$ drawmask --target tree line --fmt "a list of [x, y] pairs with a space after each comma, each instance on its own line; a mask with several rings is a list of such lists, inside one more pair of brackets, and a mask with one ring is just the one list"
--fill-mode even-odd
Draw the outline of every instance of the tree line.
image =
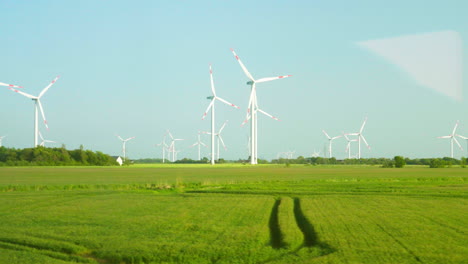
[[99, 151], [94, 152], [90, 150], [85, 150], [81, 145], [79, 149], [71, 150], [67, 150], [63, 144], [61, 148], [51, 148], [40, 146], [33, 148], [16, 149], [12, 148], [0, 147], [0, 166], [77, 166], [113, 166], [118, 164], [114, 158]]

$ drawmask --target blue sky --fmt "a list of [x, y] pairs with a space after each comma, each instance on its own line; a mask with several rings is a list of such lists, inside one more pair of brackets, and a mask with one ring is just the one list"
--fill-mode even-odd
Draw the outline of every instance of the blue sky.
[[[450, 134], [456, 121], [460, 120], [458, 133], [468, 137], [468, 100], [457, 101], [418, 84], [404, 71], [356, 44], [361, 41], [449, 30], [458, 32], [462, 39], [462, 61], [467, 65], [468, 16], [468, 2], [462, 1], [273, 1], [21, 1], [5, 0], [0, 2], [2, 12], [0, 82], [22, 85], [26, 93], [37, 94], [58, 74], [62, 78], [41, 98], [51, 131], [39, 126], [46, 139], [58, 141], [73, 149], [83, 144], [85, 148], [116, 155], [121, 152], [121, 143], [114, 134], [136, 138], [127, 144], [128, 156], [132, 158], [161, 158], [161, 150], [155, 147], [168, 128], [176, 137], [187, 139], [178, 145], [181, 157], [196, 158], [196, 150], [187, 147], [196, 142], [197, 130], [210, 130], [210, 120], [200, 120], [209, 102], [206, 98], [210, 93], [208, 64], [212, 62], [217, 95], [241, 106], [240, 111], [217, 103], [217, 127], [229, 120], [223, 135], [228, 151], [220, 154], [227, 159], [246, 158], [249, 127], [239, 127], [245, 116], [249, 93], [246, 78], [229, 49], [233, 47], [255, 78], [292, 74], [291, 78], [258, 85], [258, 103], [262, 109], [283, 120], [279, 122], [259, 116], [259, 158], [275, 158], [278, 152], [295, 151], [296, 155], [310, 156], [314, 149], [323, 151], [326, 141], [322, 128], [332, 135], [358, 130], [364, 118], [369, 116], [364, 134], [372, 149], [362, 151], [362, 157], [390, 157], [402, 155], [414, 158], [449, 156], [449, 141], [435, 138]], [[0, 86], [0, 135], [7, 135], [2, 144], [8, 147], [23, 148], [33, 146], [33, 102]], [[346, 157], [344, 140], [340, 139], [334, 142], [333, 152], [337, 158]], [[467, 95], [467, 67], [463, 67], [463, 92]], [[467, 143], [460, 139], [465, 151], [455, 150], [455, 157], [466, 156]], [[205, 143], [209, 143], [209, 137], [202, 137]]]

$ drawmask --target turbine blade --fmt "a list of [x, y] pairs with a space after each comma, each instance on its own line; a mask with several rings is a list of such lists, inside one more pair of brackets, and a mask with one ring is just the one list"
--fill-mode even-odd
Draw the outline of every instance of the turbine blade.
[[221, 144], [222, 142], [222, 145], [226, 151], [227, 149], [227, 147], [226, 147], [224, 142], [221, 136], [218, 134], [218, 139], [219, 137]]
[[117, 137], [122, 141], [124, 141], [122, 137], [121, 136], [116, 134]]
[[226, 120], [220, 129], [218, 133], [219, 134], [221, 134], [222, 131], [225, 127], [228, 121], [229, 120]]
[[44, 123], [48, 131], [49, 127], [48, 129], [48, 124], [44, 113], [42, 105], [39, 99], [37, 99], [37, 103], [39, 107]]
[[342, 136], [342, 135], [338, 135], [340, 136], [336, 136], [332, 138], [330, 139], [333, 140], [343, 137]]
[[323, 131], [322, 129], [322, 131], [329, 140], [331, 140], [331, 138], [324, 129]]
[[39, 130], [38, 133], [42, 141], [43, 140], [44, 142], [44, 139], [41, 133], [40, 132]]
[[[212, 99], [214, 100], [212, 100], [204, 113], [203, 117], [202, 118], [203, 121], [207, 115], [207, 114], [213, 105], [214, 103], [214, 101], [216, 97], [214, 98]], [[171, 137], [172, 139], [172, 136]]]
[[455, 135], [456, 130], [459, 124], [459, 121], [457, 121], [455, 125], [453, 130], [452, 135]]
[[370, 148], [370, 147], [363, 135], [360, 135], [360, 136], [366, 145], [369, 150]]
[[209, 66], [210, 74], [210, 76], [211, 88], [213, 96], [215, 96], [216, 98], [216, 94], [215, 90], [213, 77], [211, 63]]
[[233, 49], [231, 47], [231, 50], [235, 57], [239, 63], [242, 69], [246, 75], [251, 81], [255, 82], [255, 79], [253, 77], [244, 65]]
[[242, 122], [241, 127], [243, 126], [250, 120], [251, 116], [252, 115], [248, 114], [247, 115], [246, 119]]
[[31, 99], [37, 99], [37, 97], [26, 93], [12, 88], [8, 88], [11, 90], [22, 95]]
[[468, 140], [468, 137], [466, 137], [459, 135], [455, 135], [463, 139]]
[[126, 139], [123, 141], [128, 141], [135, 138], [136, 137], [131, 137]]
[[214, 98], [226, 104], [236, 108], [239, 109], [240, 109], [240, 107], [225, 100], [219, 97], [216, 97]]
[[255, 95], [255, 82], [252, 86], [251, 92], [249, 97], [249, 101], [247, 110], [247, 114], [250, 114], [251, 109], [253, 108], [252, 104], [254, 95]]
[[367, 121], [367, 117], [366, 117], [360, 129], [359, 133], [361, 134]]
[[49, 85], [44, 88], [38, 96], [38, 98], [41, 98], [50, 87], [57, 81], [60, 76], [57, 76]]
[[283, 76], [271, 77], [262, 78], [256, 81], [256, 83], [266, 82], [275, 80], [279, 79], [288, 78], [286, 77], [290, 77], [293, 75], [287, 75]]
[[4, 86], [18, 88], [24, 88], [22, 86], [18, 86], [10, 84], [8, 84], [0, 82], [0, 86]]
[[439, 138], [452, 138], [452, 136], [439, 136], [441, 137], [436, 137]]
[[172, 135], [169, 130], [167, 130], [167, 134], [170, 136], [171, 140], [175, 140], [174, 139]]
[[189, 147], [191, 148], [199, 144], [197, 143], [199, 142], [197, 142], [193, 144]]
[[454, 136], [453, 139], [459, 147], [462, 151], [463, 149], [462, 147], [456, 138]]
[[257, 109], [258, 111], [267, 116], [278, 121], [279, 121], [281, 120], [276, 117], [271, 115], [260, 109]]

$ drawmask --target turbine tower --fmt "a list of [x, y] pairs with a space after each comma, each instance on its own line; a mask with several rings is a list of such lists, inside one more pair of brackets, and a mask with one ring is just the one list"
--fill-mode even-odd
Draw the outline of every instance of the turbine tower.
[[169, 130], [167, 130], [167, 134], [169, 135], [171, 139], [171, 143], [169, 147], [169, 151], [172, 152], [172, 162], [175, 162], [176, 158], [176, 152], [177, 152], [175, 148], [175, 142], [177, 141], [181, 141], [185, 139], [175, 139], [172, 134], [171, 134]]
[[215, 165], [215, 111], [215, 100], [216, 100], [220, 101], [226, 104], [239, 109], [240, 107], [237, 106], [217, 96], [216, 93], [213, 78], [213, 73], [211, 65], [209, 66], [210, 74], [210, 80], [211, 84], [212, 96], [206, 98], [211, 100], [211, 101], [202, 118], [202, 120], [204, 120], [208, 112], [211, 108], [211, 165]]
[[457, 134], [456, 135], [456, 130], [459, 124], [459, 121], [457, 121], [451, 135], [446, 136], [442, 136], [437, 138], [450, 138], [451, 150], [451, 158], [454, 158], [453, 144], [454, 142], [458, 145], [461, 150], [463, 150], [462, 146], [460, 144], [456, 138], [456, 136], [457, 136], [463, 139], [468, 139], [465, 137], [461, 136]]
[[251, 90], [249, 100], [246, 118], [242, 125], [244, 125], [250, 118], [251, 132], [250, 152], [251, 158], [251, 164], [257, 164], [258, 155], [257, 134], [258, 136], [257, 121], [257, 111], [267, 116], [276, 120], [280, 120], [279, 119], [267, 113], [259, 108], [257, 103], [256, 88], [256, 84], [259, 83], [290, 77], [291, 75], [280, 76], [274, 77], [261, 78], [256, 80], [250, 73], [244, 65], [233, 49], [231, 49], [234, 56], [239, 63], [243, 71], [250, 81], [246, 83], [251, 86]]
[[45, 125], [48, 130], [48, 126], [42, 106], [40, 99], [51, 86], [58, 80], [59, 76], [57, 76], [51, 83], [42, 90], [38, 96], [34, 96], [15, 89], [9, 87], [9, 89], [22, 95], [33, 100], [35, 103], [35, 110], [34, 131], [34, 147], [38, 146], [38, 137], [39, 133], [38, 124], [38, 110], [40, 110]]
[[166, 132], [163, 136], [163, 138], [162, 142], [156, 145], [157, 146], [161, 146], [162, 148], [162, 158], [164, 164], [165, 162], [165, 155], [166, 149], [170, 148], [169, 147], [166, 143], [165, 141], [167, 134]]
[[196, 142], [192, 145], [189, 147], [193, 147], [198, 145], [198, 160], [201, 160], [201, 146], [207, 147], [206, 144], [201, 141], [200, 136], [200, 131], [197, 136], [198, 136], [198, 138], [197, 142]]
[[136, 137], [131, 137], [124, 140], [123, 138], [118, 135], [116, 135], [122, 142], [123, 143], [122, 148], [122, 150], [124, 158], [125, 159], [123, 159], [125, 163], [126, 160], [126, 142], [130, 140], [135, 138]]
[[351, 159], [351, 142], [355, 142], [359, 140], [357, 139], [350, 139], [343, 131], [343, 135], [347, 141], [348, 142], [346, 148], [346, 152], [348, 152], [348, 159]]
[[360, 132], [354, 133], [348, 133], [347, 135], [359, 136], [358, 137], [358, 159], [362, 158], [361, 157], [361, 139], [365, 143], [368, 149], [370, 149], [370, 147], [367, 142], [363, 135], [362, 134], [364, 127], [367, 121], [367, 117], [366, 117], [359, 131]]
[[337, 139], [343, 136], [341, 136], [341, 135], [333, 137], [331, 137], [327, 134], [325, 130], [322, 130], [322, 131], [325, 135], [329, 141], [329, 158], [332, 158], [332, 144], [333, 140]]
[[[217, 138], [217, 160], [219, 160], [220, 154], [220, 141], [223, 146], [226, 151], [227, 149], [223, 140], [221, 136], [221, 134], [226, 125], [228, 121], [229, 120], [226, 120], [218, 132], [214, 134]], [[203, 133], [212, 135], [213, 136], [213, 134], [209, 132], [203, 132]]]

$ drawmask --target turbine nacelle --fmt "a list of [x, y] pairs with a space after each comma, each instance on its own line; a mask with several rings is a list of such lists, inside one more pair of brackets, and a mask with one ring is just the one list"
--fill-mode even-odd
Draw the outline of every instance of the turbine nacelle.
[[255, 83], [253, 81], [249, 81], [245, 83], [248, 85], [253, 85]]
[[215, 96], [210, 96], [206, 97], [206, 99], [212, 100], [214, 97]]

